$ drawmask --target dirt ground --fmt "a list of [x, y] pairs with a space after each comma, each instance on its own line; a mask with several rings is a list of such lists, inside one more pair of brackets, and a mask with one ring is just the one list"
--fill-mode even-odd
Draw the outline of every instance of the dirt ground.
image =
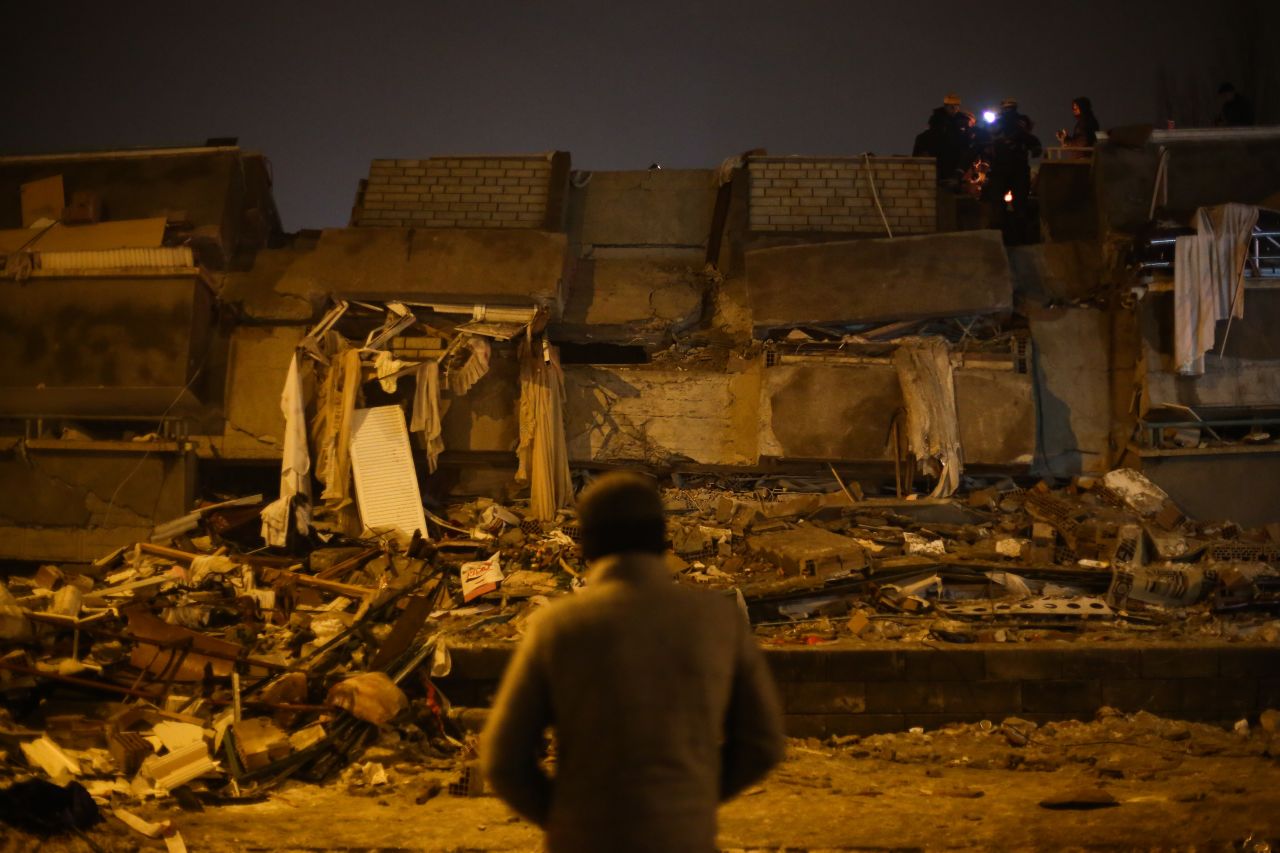
[[[1271, 850], [1280, 837], [1280, 736], [1254, 723], [1247, 733], [1210, 725], [1166, 720], [1145, 714], [1123, 716], [1104, 712], [1096, 721], [1034, 724], [1018, 720], [948, 727], [941, 730], [818, 741], [792, 741], [786, 762], [759, 786], [720, 810], [720, 846], [727, 850]], [[398, 763], [387, 755], [388, 782], [370, 786], [357, 766], [329, 785], [287, 784], [258, 803], [185, 811], [172, 799], [135, 804], [115, 802], [153, 821], [171, 820], [191, 851], [298, 850], [518, 851], [539, 849], [539, 831], [515, 817], [494, 797], [423, 796], [430, 788], [458, 779], [457, 769]], [[85, 836], [45, 841], [9, 830], [0, 850], [165, 850], [163, 841], [145, 839], [110, 818]], [[1052, 809], [1041, 804], [1055, 797], [1096, 799], [1099, 794], [1115, 803], [1094, 809]]]

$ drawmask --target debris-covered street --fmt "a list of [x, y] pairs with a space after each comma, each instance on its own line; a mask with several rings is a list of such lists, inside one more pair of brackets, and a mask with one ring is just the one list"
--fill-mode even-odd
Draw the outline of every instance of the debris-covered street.
[[963, 9], [928, 2], [894, 10], [848, 3], [623, 5], [384, 3], [348, 7], [26, 3], [9, 15], [14, 103], [0, 148], [0, 851], [443, 851], [1196, 850], [1269, 851], [1280, 845], [1280, 69], [1273, 61], [1280, 4], [1245, 0], [1238, 9], [1144, 2]]

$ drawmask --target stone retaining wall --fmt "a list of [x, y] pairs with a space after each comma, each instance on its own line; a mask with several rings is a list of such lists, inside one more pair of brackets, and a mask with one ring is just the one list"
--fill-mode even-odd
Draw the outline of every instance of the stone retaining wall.
[[[801, 737], [901, 731], [916, 726], [936, 728], [950, 722], [971, 722], [1015, 716], [1036, 721], [1091, 718], [1101, 706], [1109, 706], [1128, 712], [1143, 710], [1169, 718], [1231, 721], [1280, 705], [1280, 646], [1257, 644], [1082, 646], [981, 644], [963, 647], [920, 647], [794, 648], [765, 650], [784, 702], [788, 734]], [[455, 706], [488, 707], [511, 652], [509, 644], [452, 649], [453, 674], [439, 685]]]

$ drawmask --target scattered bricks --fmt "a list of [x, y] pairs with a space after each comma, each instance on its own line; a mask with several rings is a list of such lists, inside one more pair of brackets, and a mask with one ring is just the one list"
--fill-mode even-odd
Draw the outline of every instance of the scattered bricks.
[[862, 684], [847, 682], [807, 681], [795, 681], [786, 683], [783, 689], [783, 701], [785, 714], [839, 714], [860, 713], [866, 711], [865, 689]]
[[152, 754], [154, 750], [151, 744], [137, 732], [126, 731], [111, 735], [108, 740], [108, 749], [117, 768], [120, 773], [127, 776], [133, 776], [146, 758]]
[[1034, 681], [1027, 680], [1021, 684], [1022, 709], [1027, 712], [1059, 713], [1068, 714], [1093, 714], [1102, 704], [1100, 683], [1096, 681], [1078, 681], [1056, 680]]
[[1213, 678], [1219, 675], [1219, 661], [1217, 649], [1196, 648], [1154, 647], [1141, 649], [1142, 667], [1142, 676], [1149, 678]]
[[1102, 696], [1102, 704], [1127, 712], [1143, 710], [1158, 714], [1177, 712], [1182, 710], [1182, 693], [1179, 680], [1167, 679], [1135, 678], [1133, 679], [1105, 680], [1101, 682]]

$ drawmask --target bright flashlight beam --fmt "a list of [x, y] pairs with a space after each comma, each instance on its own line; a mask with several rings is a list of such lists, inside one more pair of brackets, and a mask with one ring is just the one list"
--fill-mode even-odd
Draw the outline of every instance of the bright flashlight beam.
[[997, 115], [994, 110], [985, 110], [983, 113], [983, 118], [985, 122], [989, 124], [993, 123], [996, 119]]

